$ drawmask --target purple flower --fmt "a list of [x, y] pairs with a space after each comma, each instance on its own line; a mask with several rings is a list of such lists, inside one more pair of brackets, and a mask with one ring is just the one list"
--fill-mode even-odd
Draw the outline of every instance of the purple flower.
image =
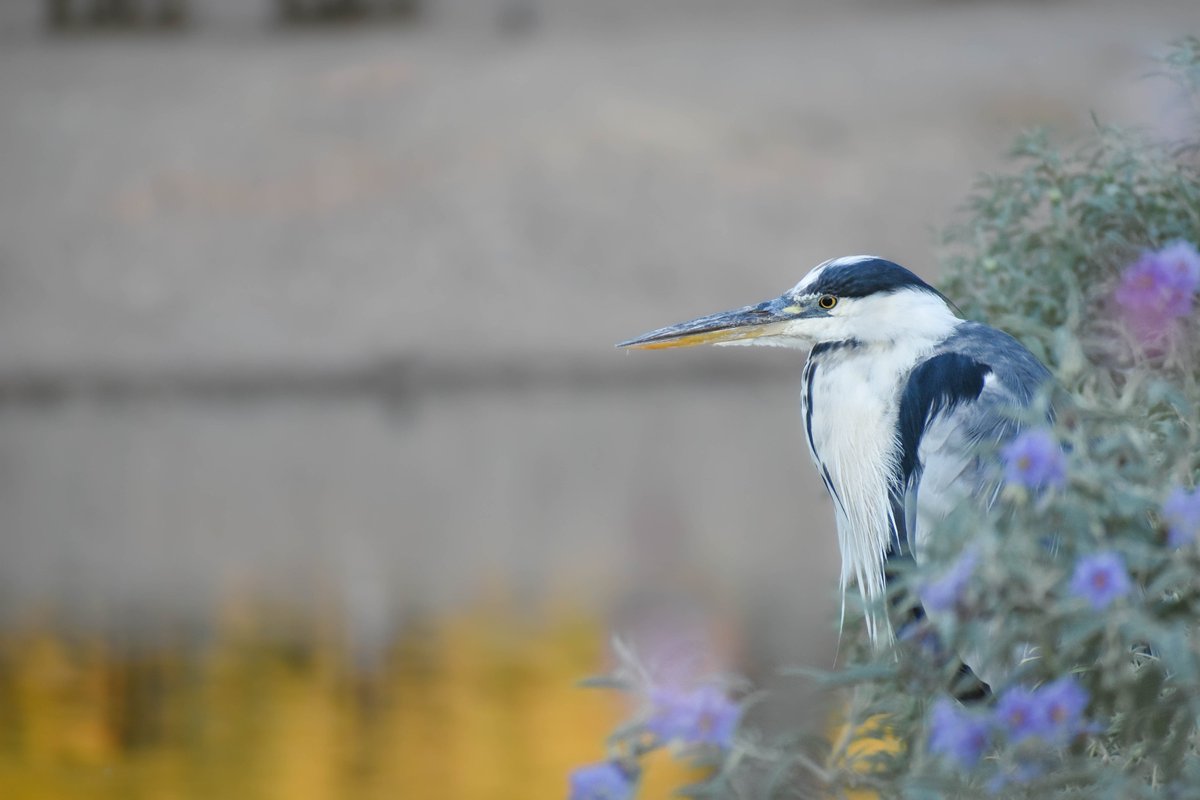
[[1200, 489], [1188, 492], [1181, 487], [1175, 487], [1164, 502], [1161, 509], [1162, 517], [1168, 528], [1168, 544], [1172, 547], [1179, 547], [1194, 541], [1200, 533]]
[[974, 548], [963, 552], [954, 563], [938, 578], [925, 584], [920, 591], [921, 600], [928, 611], [950, 611], [958, 606], [977, 565], [978, 556]]
[[1113, 551], [1107, 551], [1080, 558], [1076, 565], [1070, 586], [1072, 593], [1087, 600], [1095, 610], [1105, 609], [1114, 600], [1128, 594], [1131, 589], [1131, 583], [1122, 555]]
[[1006, 690], [998, 700], [995, 709], [995, 716], [998, 724], [1006, 733], [1011, 742], [1017, 743], [1031, 737], [1044, 735], [1046, 728], [1046, 717], [1035, 693], [1026, 687], [1017, 685]]
[[1082, 718], [1089, 702], [1089, 694], [1073, 676], [1065, 676], [1038, 688], [1035, 693], [1043, 718], [1044, 731], [1049, 739], [1061, 743], [1065, 743], [1087, 729]]
[[1157, 253], [1157, 257], [1165, 266], [1165, 270], [1177, 291], [1186, 296], [1186, 308], [1184, 313], [1191, 313], [1191, 296], [1200, 286], [1200, 253], [1190, 242], [1179, 240], [1165, 247]]
[[979, 761], [990, 740], [991, 727], [986, 719], [969, 711], [948, 698], [943, 697], [936, 701], [931, 711], [928, 748], [931, 753], [942, 756], [964, 768], [970, 769]]
[[1003, 449], [1002, 454], [1005, 464], [1005, 480], [1010, 484], [1021, 485], [1031, 490], [1046, 487], [1062, 488], [1066, 482], [1066, 459], [1061, 447], [1049, 430], [1038, 428], [1024, 431]]
[[635, 777], [629, 774], [617, 762], [603, 762], [575, 769], [570, 776], [570, 800], [630, 800], [633, 796], [636, 783]]
[[653, 708], [646, 728], [663, 741], [680, 741], [690, 744], [710, 744], [728, 748], [742, 713], [741, 707], [730, 700], [723, 692], [712, 686], [705, 686], [689, 691], [683, 691], [672, 688], [658, 688], [651, 690], [650, 697]]
[[1065, 676], [1033, 690], [1021, 685], [1010, 686], [1000, 697], [994, 711], [996, 722], [1013, 744], [1034, 738], [1060, 746], [1089, 729], [1083, 717], [1089, 701], [1088, 693], [1073, 676]]
[[1150, 315], [1176, 318], [1189, 315], [1192, 310], [1193, 296], [1200, 283], [1200, 255], [1190, 243], [1180, 241], [1155, 252], [1146, 252], [1123, 273], [1116, 295], [1117, 302], [1126, 311], [1139, 316]]
[[1146, 252], [1122, 274], [1115, 298], [1127, 323], [1143, 343], [1153, 343], [1161, 340], [1172, 320], [1190, 315], [1192, 311], [1194, 295], [1200, 284], [1200, 255], [1192, 244], [1180, 240], [1156, 252]]

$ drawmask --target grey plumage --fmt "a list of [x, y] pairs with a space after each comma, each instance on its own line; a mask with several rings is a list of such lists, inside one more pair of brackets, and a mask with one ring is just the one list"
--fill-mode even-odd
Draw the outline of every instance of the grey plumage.
[[[932, 527], [968, 497], [990, 505], [998, 488], [993, 478], [996, 471], [980, 460], [980, 447], [986, 443], [1000, 444], [1013, 438], [1020, 431], [1017, 416], [1051, 380], [1050, 372], [1022, 345], [1006, 333], [977, 322], [963, 322], [924, 359], [915, 365], [907, 377], [902, 395], [897, 437], [903, 450], [895, 488], [902, 496], [903, 528], [919, 532], [915, 545], [918, 550]], [[918, 420], [905, 419], [908, 401], [917, 403]], [[919, 423], [922, 429], [917, 436], [903, 428]], [[945, 363], [946, 369], [930, 371], [930, 364]]]

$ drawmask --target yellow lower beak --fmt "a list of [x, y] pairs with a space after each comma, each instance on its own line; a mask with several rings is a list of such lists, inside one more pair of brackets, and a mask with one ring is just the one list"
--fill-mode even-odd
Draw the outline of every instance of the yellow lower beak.
[[779, 299], [756, 305], [710, 315], [659, 329], [621, 343], [617, 347], [652, 350], [693, 346], [703, 344], [713, 344], [757, 338], [773, 331], [773, 324], [788, 318], [784, 311], [784, 305]]
[[729, 329], [681, 335], [673, 338], [652, 341], [623, 343], [618, 346], [634, 349], [652, 350], [685, 347], [691, 346], [757, 338], [765, 332], [762, 328], [733, 328]]

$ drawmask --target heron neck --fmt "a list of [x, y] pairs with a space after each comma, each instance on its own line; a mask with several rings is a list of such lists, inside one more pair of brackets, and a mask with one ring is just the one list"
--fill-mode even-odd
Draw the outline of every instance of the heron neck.
[[963, 322], [940, 294], [925, 290], [906, 290], [860, 300], [858, 320], [870, 320], [869, 326], [861, 324], [853, 331], [854, 339], [875, 349], [876, 354], [891, 352], [900, 357], [909, 352], [927, 351], [948, 337]]
[[898, 406], [897, 396], [904, 378], [962, 322], [953, 316], [917, 335], [847, 339], [820, 343], [812, 349], [805, 369], [803, 404], [806, 434], [814, 461], [834, 503], [842, 562], [841, 581], [843, 592], [854, 582], [868, 604], [867, 623], [872, 640], [886, 640], [891, 634], [886, 616], [873, 614], [885, 592], [885, 557], [894, 534], [890, 494], [899, 463], [896, 434]]

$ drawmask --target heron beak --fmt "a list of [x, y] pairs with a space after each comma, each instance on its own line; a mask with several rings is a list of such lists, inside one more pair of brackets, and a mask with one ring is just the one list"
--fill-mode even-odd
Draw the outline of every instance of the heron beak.
[[773, 300], [756, 305], [710, 315], [655, 330], [638, 337], [619, 343], [617, 347], [643, 349], [660, 349], [692, 346], [702, 344], [718, 344], [753, 339], [775, 332], [776, 325], [790, 318], [789, 309], [785, 308], [782, 300]]

